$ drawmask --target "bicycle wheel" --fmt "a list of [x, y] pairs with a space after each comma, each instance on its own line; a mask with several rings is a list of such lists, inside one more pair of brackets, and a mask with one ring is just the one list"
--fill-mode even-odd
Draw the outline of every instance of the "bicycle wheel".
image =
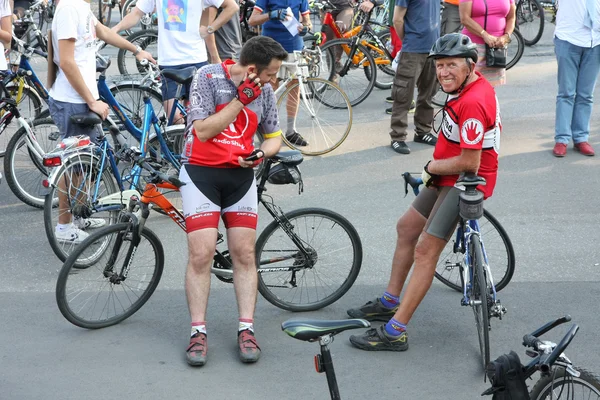
[[[319, 155], [327, 153], [339, 147], [349, 134], [352, 124], [352, 107], [346, 94], [336, 85], [326, 80], [318, 78], [306, 78], [303, 84], [304, 95], [300, 95], [302, 91], [299, 81], [292, 82], [278, 100], [277, 104], [280, 126], [284, 127], [288, 125], [288, 119], [295, 118], [297, 130], [308, 143], [306, 146], [299, 146], [288, 141], [284, 134], [283, 139], [288, 147], [299, 150], [306, 155]], [[288, 109], [293, 110], [297, 109], [295, 116]], [[294, 93], [298, 93], [296, 98]]]
[[112, 4], [112, 0], [98, 0], [98, 21], [106, 26], [110, 26], [110, 24], [112, 13], [112, 8], [115, 6]]
[[[158, 30], [141, 30], [130, 35], [127, 40], [137, 46], [139, 46], [144, 50], [148, 51], [157, 62], [159, 62], [158, 55]], [[118, 53], [118, 64], [119, 72], [124, 75], [131, 74], [145, 74], [148, 67], [142, 66], [132, 53], [121, 48]]]
[[[515, 256], [513, 246], [507, 233], [497, 220], [485, 209], [483, 216], [479, 221], [479, 227], [482, 240], [495, 288], [497, 292], [503, 289], [510, 281], [514, 273], [515, 265]], [[441, 254], [436, 268], [435, 277], [440, 281], [449, 287], [459, 292], [463, 292], [459, 265], [463, 262], [464, 254], [460, 251], [462, 235], [457, 234], [458, 228], [457, 229]]]
[[[373, 57], [370, 51], [360, 44], [356, 44], [356, 50], [353, 57], [349, 59], [352, 49], [352, 39], [337, 39], [328, 41], [321, 47], [322, 55], [320, 73], [319, 77], [324, 78], [337, 84], [348, 97], [352, 106], [358, 105], [368, 97], [372, 90], [377, 79], [377, 70], [370, 67], [376, 65]], [[371, 72], [367, 80], [364, 68], [370, 68]]]
[[[391, 68], [393, 60], [392, 58], [388, 57], [387, 53], [380, 47], [377, 41], [373, 38], [369, 36], [365, 35], [368, 42], [368, 47], [374, 59], [378, 69], [376, 82], [374, 86], [385, 91], [392, 88], [395, 71]], [[377, 35], [379, 40], [389, 51], [392, 47], [389, 29], [382, 32]], [[371, 67], [369, 66], [364, 68], [365, 76], [370, 80]]]
[[519, 0], [516, 6], [516, 25], [523, 38], [525, 45], [531, 46], [537, 43], [542, 37], [544, 26], [544, 10], [539, 1], [540, 0]]
[[[13, 136], [8, 144], [6, 155], [4, 159], [4, 169], [6, 176], [6, 180], [12, 192], [24, 203], [37, 208], [43, 208], [44, 204], [44, 197], [48, 190], [42, 186], [42, 181], [48, 177], [50, 170], [42, 165], [42, 159], [37, 157], [27, 145], [28, 132], [22, 126]], [[35, 119], [31, 124], [31, 128], [38, 144], [45, 154], [55, 148], [60, 139], [60, 134], [58, 129], [51, 118]]]
[[[50, 188], [45, 198], [44, 209], [44, 223], [47, 238], [52, 249], [58, 258], [63, 261], [78, 248], [79, 244], [65, 241], [60, 241], [56, 238], [55, 229], [60, 220], [64, 224], [72, 222], [73, 217], [103, 219], [106, 225], [116, 224], [118, 209], [114, 208], [109, 211], [98, 210], [95, 206], [98, 199], [118, 191], [111, 172], [108, 168], [100, 172], [100, 160], [92, 157], [88, 154], [79, 154], [75, 157], [68, 160], [58, 173], [57, 185]], [[76, 261], [78, 266], [89, 266], [97, 260], [80, 258]], [[65, 207], [59, 207], [59, 194], [67, 203]], [[98, 229], [85, 229], [86, 233], [91, 234]], [[98, 183], [98, 187], [96, 191], [96, 183]]]
[[[103, 228], [86, 239], [66, 260], [59, 274], [56, 286], [56, 300], [60, 311], [68, 321], [82, 328], [93, 329], [103, 328], [119, 323], [132, 315], [144, 305], [156, 288], [160, 280], [164, 265], [164, 252], [160, 240], [152, 231], [145, 227], [142, 231], [139, 245], [135, 249], [131, 241], [133, 236], [128, 223], [121, 223]], [[96, 258], [92, 255], [98, 253], [97, 243], [109, 243], [109, 251], [103, 251], [97, 262], [85, 269], [78, 268], [76, 261], [81, 258]]]
[[515, 29], [511, 35], [511, 43], [509, 43], [507, 53], [507, 63], [506, 68], [507, 70], [513, 67], [521, 58], [523, 54], [525, 45], [523, 38], [518, 29]]
[[[43, 106], [42, 100], [37, 92], [28, 86], [27, 85], [22, 88], [22, 93], [17, 105], [22, 117], [31, 120], [39, 117]], [[0, 157], [5, 157], [6, 149], [11, 138], [20, 127], [15, 118], [13, 122], [1, 128], [0, 133]], [[7, 88], [11, 98], [17, 99], [18, 87], [11, 82]], [[0, 116], [3, 116], [6, 111], [6, 110], [0, 110]]]
[[578, 367], [574, 367], [580, 374], [579, 378], [572, 376], [565, 371], [564, 367], [554, 367], [553, 371], [548, 375], [541, 377], [530, 392], [530, 396], [531, 400], [560, 399], [568, 400], [583, 399], [600, 399], [600, 377], [592, 372]]
[[485, 369], [490, 360], [489, 329], [490, 331], [489, 305], [491, 302], [486, 276], [483, 265], [484, 261], [482, 249], [478, 235], [472, 235], [470, 243], [471, 259], [471, 265], [473, 277], [470, 299], [472, 302], [472, 307], [475, 317], [482, 360], [482, 367]]
[[[291, 211], [282, 216], [283, 222], [273, 221], [266, 227], [257, 240], [256, 248], [258, 271], [258, 289], [265, 299], [279, 308], [291, 311], [313, 311], [331, 304], [344, 295], [350, 288], [358, 276], [362, 262], [362, 245], [358, 234], [350, 222], [339, 214], [328, 210], [316, 208], [308, 208]], [[310, 260], [299, 249], [296, 243], [301, 243]]]

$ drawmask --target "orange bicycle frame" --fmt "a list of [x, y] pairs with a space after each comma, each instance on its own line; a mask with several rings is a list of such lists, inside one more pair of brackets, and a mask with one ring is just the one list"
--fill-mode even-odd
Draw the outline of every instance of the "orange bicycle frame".
[[164, 182], [157, 184], [147, 183], [141, 198], [141, 202], [145, 204], [153, 204], [159, 207], [181, 228], [186, 232], [186, 226], [185, 219], [181, 212], [172, 205], [172, 203], [157, 189], [159, 188], [178, 191], [178, 188], [169, 183]]

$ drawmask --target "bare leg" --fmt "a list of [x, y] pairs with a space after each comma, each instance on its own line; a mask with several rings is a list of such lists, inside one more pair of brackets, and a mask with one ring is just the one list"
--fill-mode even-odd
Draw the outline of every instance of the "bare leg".
[[[298, 112], [300, 95], [300, 87], [296, 85], [290, 92], [286, 103], [287, 117], [288, 121], [295, 120]], [[290, 86], [298, 81], [297, 80], [290, 81]], [[287, 133], [293, 133], [288, 131]], [[289, 127], [289, 121], [288, 124]]]
[[240, 228], [231, 228], [227, 230], [228, 247], [232, 258], [233, 266], [233, 273], [234, 285], [240, 318], [247, 319], [253, 319], [257, 296], [257, 290], [258, 278], [255, 257], [255, 244], [256, 232], [254, 229], [238, 227]]
[[[174, 99], [170, 99], [168, 100], [163, 102], [163, 106], [165, 111], [167, 120], [168, 120], [171, 114], [171, 111], [174, 105]], [[179, 109], [176, 109], [172, 124], [171, 122], [171, 125], [179, 125], [184, 124], [184, 118]]]
[[186, 292], [191, 321], [206, 321], [206, 312], [210, 288], [210, 269], [215, 250], [217, 237], [218, 232], [216, 228], [208, 228], [195, 231], [188, 234], [188, 250], [189, 258], [186, 272], [185, 285]]

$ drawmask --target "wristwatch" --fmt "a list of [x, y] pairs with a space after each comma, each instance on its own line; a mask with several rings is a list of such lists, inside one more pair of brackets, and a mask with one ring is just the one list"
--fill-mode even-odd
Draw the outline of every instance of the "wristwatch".
[[207, 33], [209, 34], [213, 34], [215, 31], [212, 26], [208, 25], [210, 26], [207, 26]]
[[137, 56], [143, 49], [138, 45], [137, 44], [135, 52], [133, 52], [134, 56]]

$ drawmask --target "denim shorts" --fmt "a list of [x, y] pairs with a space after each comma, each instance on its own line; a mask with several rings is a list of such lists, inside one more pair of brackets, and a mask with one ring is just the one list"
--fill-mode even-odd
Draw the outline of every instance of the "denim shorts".
[[102, 132], [101, 124], [94, 127], [84, 127], [71, 123], [70, 119], [71, 115], [90, 112], [88, 105], [84, 103], [71, 103], [58, 101], [51, 98], [48, 100], [50, 114], [54, 122], [57, 126], [61, 135], [61, 139], [68, 137], [82, 135], [87, 135], [96, 144], [98, 137]]
[[[163, 101], [176, 98], [177, 96], [178, 83], [170, 79], [163, 77], [161, 88]], [[208, 62], [203, 62], [199, 63], [185, 64], [174, 66], [158, 66], [161, 71], [166, 69], [173, 70], [180, 70], [189, 67], [193, 66], [198, 69], [208, 64]], [[189, 89], [189, 85], [183, 87], [180, 96], [188, 97]]]

